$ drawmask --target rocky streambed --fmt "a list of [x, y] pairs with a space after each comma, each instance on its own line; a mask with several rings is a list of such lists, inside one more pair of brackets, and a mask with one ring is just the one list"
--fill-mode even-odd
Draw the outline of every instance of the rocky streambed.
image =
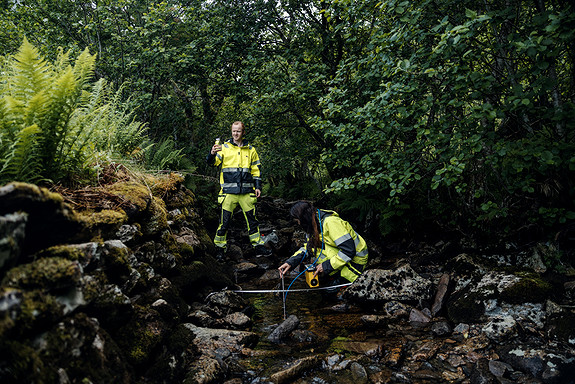
[[[0, 382], [5, 383], [466, 383], [570, 383], [575, 376], [575, 278], [566, 264], [561, 274], [546, 268], [547, 253], [561, 251], [552, 243], [489, 253], [451, 241], [405, 246], [386, 245], [378, 238], [368, 238], [370, 261], [368, 271], [338, 296], [327, 296], [317, 291], [296, 292], [306, 284], [298, 279], [284, 302], [281, 294], [237, 292], [241, 290], [281, 288], [276, 267], [300, 245], [304, 235], [288, 220], [289, 201], [264, 197], [259, 204], [259, 218], [274, 254], [269, 257], [257, 257], [249, 245], [238, 214], [229, 237], [232, 241], [225, 264], [216, 262], [211, 236], [215, 223], [213, 212], [203, 211], [192, 193], [183, 186], [183, 177], [174, 174], [157, 177], [126, 175], [99, 187], [56, 193], [32, 185], [15, 183], [0, 187]], [[283, 283], [291, 284], [294, 274]]]

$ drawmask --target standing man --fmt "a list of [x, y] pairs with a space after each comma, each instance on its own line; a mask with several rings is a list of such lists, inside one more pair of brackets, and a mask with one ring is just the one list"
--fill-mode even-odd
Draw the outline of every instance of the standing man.
[[260, 160], [255, 148], [244, 139], [245, 131], [244, 123], [237, 121], [232, 124], [231, 129], [232, 138], [227, 140], [223, 145], [214, 144], [206, 158], [207, 164], [215, 166], [221, 166], [220, 177], [221, 189], [218, 198], [218, 202], [221, 206], [219, 225], [215, 235], [214, 242], [218, 249], [216, 257], [220, 262], [224, 259], [227, 246], [227, 233], [234, 210], [239, 204], [243, 212], [247, 225], [250, 241], [258, 254], [268, 256], [273, 252], [265, 246], [260, 236], [259, 225], [255, 213], [255, 204], [261, 193], [262, 182], [260, 175]]

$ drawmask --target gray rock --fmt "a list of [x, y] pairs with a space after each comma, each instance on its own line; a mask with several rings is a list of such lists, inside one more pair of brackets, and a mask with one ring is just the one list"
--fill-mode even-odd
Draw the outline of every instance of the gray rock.
[[239, 353], [245, 347], [251, 348], [258, 342], [258, 335], [252, 332], [221, 329], [202, 328], [189, 323], [185, 323], [184, 326], [194, 334], [193, 343], [204, 355], [215, 356], [215, 351], [219, 348], [229, 349], [232, 353]]
[[450, 324], [448, 322], [444, 321], [437, 321], [432, 324], [431, 329], [434, 334], [438, 336], [446, 336], [451, 334], [452, 332], [452, 328]]
[[282, 339], [286, 337], [294, 330], [298, 327], [300, 322], [296, 315], [290, 315], [288, 318], [272, 331], [272, 333], [268, 336], [268, 340], [274, 343], [280, 343]]
[[347, 300], [353, 300], [363, 302], [383, 302], [395, 300], [405, 302], [416, 302], [430, 297], [431, 281], [422, 277], [415, 272], [407, 263], [392, 270], [377, 269], [367, 270], [350, 286], [343, 292], [343, 298]]

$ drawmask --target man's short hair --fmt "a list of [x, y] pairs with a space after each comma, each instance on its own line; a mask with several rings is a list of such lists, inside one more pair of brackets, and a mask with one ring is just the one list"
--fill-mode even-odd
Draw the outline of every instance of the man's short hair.
[[243, 134], [244, 132], [245, 134], [245, 127], [243, 123], [244, 122], [239, 121], [235, 121], [232, 125], [232, 129], [234, 125], [235, 126], [239, 126], [237, 125], [241, 126]]

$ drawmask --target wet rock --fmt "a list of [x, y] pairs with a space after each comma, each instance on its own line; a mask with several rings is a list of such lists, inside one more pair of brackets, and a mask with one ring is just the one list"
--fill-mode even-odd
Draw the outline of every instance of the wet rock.
[[333, 369], [333, 368], [337, 363], [341, 361], [342, 357], [342, 355], [338, 354], [334, 354], [336, 355], [331, 355], [326, 358], [325, 360], [325, 364], [328, 369]]
[[355, 383], [358, 384], [363, 384], [368, 382], [368, 374], [366, 370], [362, 365], [357, 362], [352, 362], [349, 366], [349, 370], [350, 370]]
[[360, 319], [363, 322], [370, 325], [375, 325], [380, 326], [378, 325], [386, 324], [384, 323], [389, 320], [387, 316], [379, 315], [362, 315]]
[[434, 316], [442, 309], [444, 301], [446, 297], [448, 287], [450, 279], [450, 274], [444, 273], [441, 277], [439, 281], [436, 295], [431, 310], [431, 316]]
[[510, 365], [505, 363], [498, 360], [490, 360], [489, 363], [489, 369], [492, 374], [497, 377], [502, 377], [507, 373], [505, 372], [509, 372], [513, 371], [513, 369]]
[[232, 329], [248, 329], [251, 324], [251, 319], [245, 314], [241, 312], [235, 312], [224, 317], [223, 321], [224, 327]]
[[239, 311], [243, 309], [247, 306], [246, 300], [238, 293], [230, 291], [220, 291], [209, 295], [206, 299], [206, 304], [213, 307], [217, 307], [229, 310]]
[[285, 369], [275, 373], [270, 376], [270, 378], [273, 383], [280, 384], [289, 382], [296, 378], [301, 376], [305, 372], [314, 368], [321, 364], [321, 360], [316, 356], [312, 356], [304, 358], [298, 360], [289, 367]]
[[258, 335], [252, 332], [232, 330], [204, 328], [196, 326], [190, 323], [184, 324], [184, 326], [193, 333], [195, 337], [193, 343], [197, 348], [198, 351], [210, 356], [215, 356], [215, 351], [219, 348], [227, 349], [233, 353], [240, 353], [244, 347], [251, 348], [258, 342]]
[[465, 338], [467, 338], [469, 333], [470, 328], [469, 324], [461, 323], [460, 322], [453, 330], [453, 331], [455, 334], [459, 334], [463, 336]]
[[401, 363], [405, 356], [406, 350], [406, 344], [404, 340], [399, 340], [391, 346], [387, 351], [383, 359], [383, 363], [387, 366], [392, 367], [398, 367]]
[[219, 322], [214, 318], [204, 311], [200, 309], [192, 310], [188, 316], [188, 320], [194, 324], [203, 327], [211, 328], [217, 326]]
[[282, 339], [286, 337], [294, 330], [298, 327], [300, 322], [296, 315], [290, 315], [287, 319], [282, 322], [278, 327], [276, 327], [268, 337], [268, 340], [274, 343], [280, 343]]
[[334, 348], [374, 358], [382, 355], [384, 348], [384, 344], [382, 340], [374, 340], [358, 341], [346, 339], [335, 339], [332, 344], [332, 348]]
[[431, 329], [431, 330], [435, 335], [440, 336], [446, 336], [451, 334], [452, 332], [452, 328], [450, 324], [448, 322], [444, 321], [437, 321], [432, 324]]
[[470, 379], [470, 384], [496, 384], [497, 381], [494, 375], [490, 372], [489, 368], [489, 364], [487, 359], [481, 359], [476, 362], [473, 368]]
[[506, 315], [508, 316], [497, 316], [491, 317], [490, 321], [483, 326], [482, 330], [486, 336], [493, 340], [498, 341], [503, 340], [508, 337], [514, 334], [517, 324], [513, 317]]
[[291, 338], [295, 341], [299, 343], [311, 343], [317, 341], [318, 337], [316, 334], [308, 330], [303, 330], [295, 329], [291, 334]]
[[501, 349], [500, 354], [502, 360], [518, 370], [528, 373], [533, 377], [540, 378], [545, 368], [545, 362], [542, 356], [543, 354], [541, 350], [521, 345], [519, 346], [506, 346]]
[[234, 268], [234, 274], [239, 284], [240, 283], [247, 281], [260, 275], [262, 268], [257, 264], [250, 262], [241, 262], [234, 265], [233, 270]]
[[436, 352], [440, 349], [445, 342], [438, 340], [429, 340], [424, 342], [414, 351], [411, 357], [412, 361], [427, 361], [435, 356]]
[[437, 381], [442, 379], [442, 373], [431, 369], [419, 369], [412, 374], [412, 377], [418, 381]]
[[203, 384], [217, 383], [222, 381], [222, 380], [226, 375], [227, 367], [223, 361], [209, 356], [202, 356], [191, 364], [186, 372], [184, 382]]
[[405, 317], [409, 316], [410, 311], [410, 307], [398, 301], [389, 301], [384, 304], [384, 310], [386, 314], [390, 317], [395, 318]]
[[414, 325], [422, 326], [430, 322], [431, 320], [430, 316], [425, 313], [424, 312], [414, 308], [412, 308], [410, 312], [409, 319], [413, 326]]
[[430, 296], [431, 281], [419, 276], [408, 264], [404, 264], [393, 270], [375, 269], [367, 270], [350, 286], [343, 292], [343, 298], [347, 300], [366, 302], [382, 302], [394, 300], [405, 302], [417, 302]]

